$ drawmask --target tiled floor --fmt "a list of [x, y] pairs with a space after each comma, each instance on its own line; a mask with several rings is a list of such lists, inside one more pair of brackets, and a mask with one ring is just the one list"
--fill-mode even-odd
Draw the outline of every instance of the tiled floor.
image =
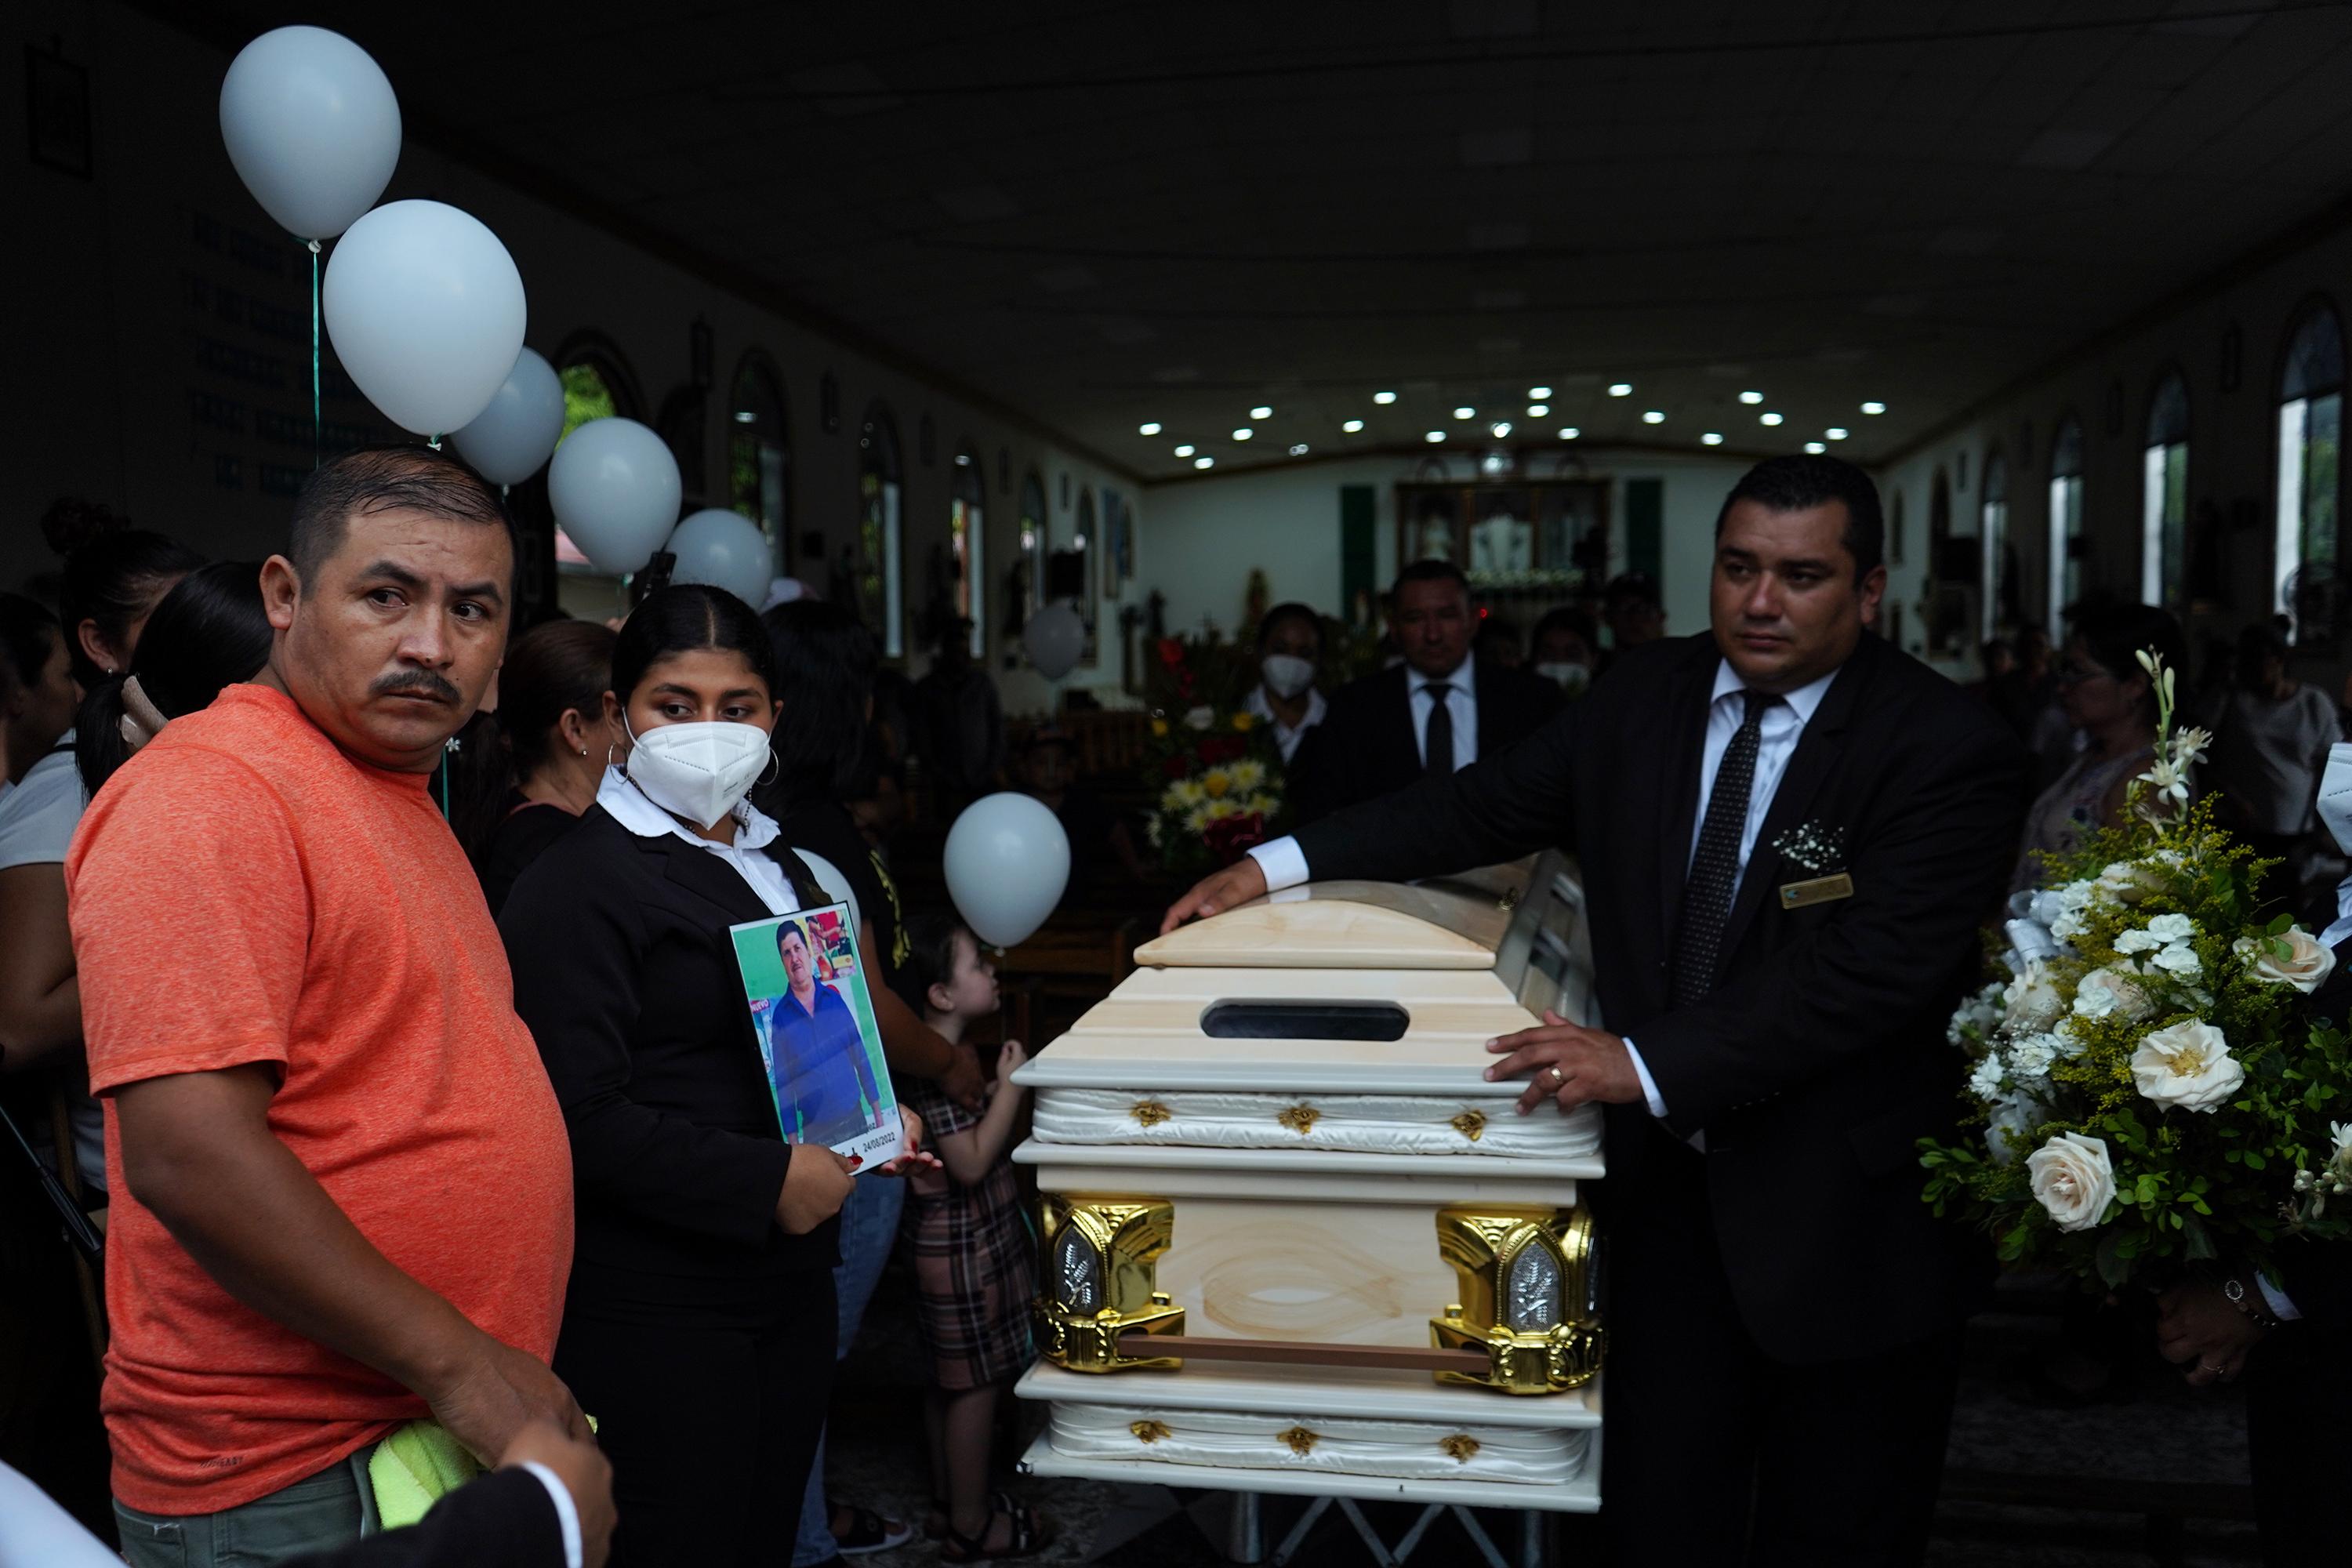
[[[2058, 1332], [2043, 1301], [2021, 1298], [2021, 1310], [1984, 1314], [1970, 1326], [1968, 1362], [1948, 1457], [1955, 1481], [1939, 1505], [1930, 1562], [1941, 1565], [2018, 1564], [2020, 1568], [2119, 1568], [2158, 1562], [2145, 1515], [2056, 1505], [2091, 1491], [2096, 1479], [2242, 1484], [2246, 1478], [2242, 1405], [2230, 1393], [2195, 1394], [2158, 1364], [2138, 1370], [2129, 1400], [2068, 1409], [2038, 1399], [2022, 1370]], [[924, 1364], [904, 1278], [887, 1279], [835, 1404], [834, 1495], [919, 1519], [929, 1497], [919, 1415]], [[1018, 1479], [1008, 1483], [1050, 1518], [1056, 1539], [1037, 1563], [1110, 1563], [1124, 1568], [1206, 1568], [1223, 1563], [1225, 1500], [1209, 1493], [1181, 1500], [1161, 1489]], [[2168, 1541], [2175, 1561], [2201, 1567], [2258, 1562], [2251, 1523], [2190, 1519]], [[1336, 1514], [1328, 1514], [1295, 1560], [1305, 1568], [1353, 1568], [1373, 1559]], [[1440, 1568], [1464, 1568], [1479, 1561], [1472, 1544], [1450, 1518], [1433, 1527], [1412, 1561]], [[1560, 1520], [1552, 1559], [1569, 1564], [1586, 1557], [1592, 1540], [1590, 1520]], [[876, 1568], [908, 1568], [937, 1560], [936, 1548], [921, 1543], [863, 1560]], [[1271, 1545], [1305, 1504], [1298, 1500], [1267, 1500], [1265, 1525]], [[1391, 1540], [1412, 1523], [1413, 1510], [1391, 1506], [1366, 1512]], [[1486, 1515], [1486, 1527], [1510, 1561], [1517, 1542], [1516, 1520]], [[2029, 1485], [2047, 1502], [2013, 1500]], [[1024, 1438], [1037, 1424], [1024, 1411]]]

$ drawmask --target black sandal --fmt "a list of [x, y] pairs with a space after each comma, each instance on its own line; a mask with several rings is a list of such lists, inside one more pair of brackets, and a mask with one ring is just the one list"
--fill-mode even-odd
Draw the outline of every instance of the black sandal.
[[[948, 1533], [949, 1508], [945, 1500], [934, 1498], [920, 1531], [927, 1540], [937, 1542], [945, 1539]], [[1035, 1528], [1036, 1517], [1026, 1506], [1003, 1489], [990, 1492], [988, 1500], [992, 1510], [1005, 1513]]]
[[[1044, 1548], [1049, 1541], [1037, 1518], [1029, 1510], [999, 1493], [992, 1495], [992, 1504], [1008, 1503], [1012, 1506], [992, 1506], [989, 1522], [976, 1537], [964, 1536], [948, 1524], [941, 1538], [942, 1562], [959, 1563], [1004, 1561], [1029, 1557]], [[1008, 1521], [1010, 1538], [1003, 1548], [992, 1550], [985, 1544], [999, 1519]]]

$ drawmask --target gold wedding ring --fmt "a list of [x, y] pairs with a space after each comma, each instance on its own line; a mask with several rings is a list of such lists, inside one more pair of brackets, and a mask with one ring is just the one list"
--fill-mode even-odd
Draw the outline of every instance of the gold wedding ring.
[[1554, 1080], [1556, 1088], [1564, 1086], [1568, 1079], [1568, 1076], [1562, 1068], [1555, 1065], [1549, 1069]]

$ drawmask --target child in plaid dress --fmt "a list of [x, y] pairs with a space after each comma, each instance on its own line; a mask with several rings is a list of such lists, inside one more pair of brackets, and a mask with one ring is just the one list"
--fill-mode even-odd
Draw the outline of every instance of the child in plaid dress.
[[[921, 1115], [945, 1170], [911, 1179], [903, 1229], [913, 1256], [922, 1326], [933, 1360], [936, 1384], [926, 1409], [935, 1495], [943, 1499], [940, 1523], [944, 1562], [977, 1562], [1026, 1556], [1045, 1544], [1042, 1523], [1030, 1510], [988, 1488], [991, 1441], [1003, 1393], [1028, 1365], [1032, 1352], [1028, 1323], [1035, 1271], [1013, 1170], [1007, 1156], [1026, 1092], [1010, 1076], [1027, 1058], [1018, 1042], [1003, 1045], [990, 1103], [978, 1116], [948, 1100], [929, 1079], [901, 1079], [902, 1098]], [[952, 920], [935, 916], [910, 922], [912, 950], [903, 982], [930, 1026], [955, 1044], [970, 1025], [998, 1011], [998, 984], [971, 931]]]

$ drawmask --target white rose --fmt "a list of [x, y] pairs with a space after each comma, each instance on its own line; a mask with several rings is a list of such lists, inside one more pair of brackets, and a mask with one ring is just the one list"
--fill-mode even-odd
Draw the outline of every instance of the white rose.
[[2119, 1011], [2133, 1021], [2147, 1017], [2153, 1010], [2143, 988], [2131, 979], [2108, 968], [2091, 970], [2078, 981], [2074, 1013], [2088, 1018], [2103, 1018]]
[[2150, 935], [2166, 944], [2185, 942], [2192, 939], [2196, 933], [2195, 924], [2188, 916], [2178, 913], [2160, 914], [2148, 921], [2146, 929]]
[[2121, 903], [2134, 904], [2161, 886], [2158, 878], [2147, 868], [2130, 862], [2116, 862], [2105, 867], [2094, 884], [2097, 891]]
[[2047, 1029], [2064, 1012], [2064, 1003], [2042, 963], [2030, 960], [2002, 992], [2006, 1025], [2013, 1030], [2038, 1031]]
[[2188, 1020], [2151, 1034], [2141, 1040], [2132, 1058], [2133, 1078], [2141, 1093], [2157, 1106], [2209, 1112], [2220, 1107], [2244, 1079], [2242, 1067], [2230, 1052], [2222, 1031], [2199, 1020]]
[[2104, 1141], [2079, 1134], [2061, 1132], [2026, 1157], [2032, 1191], [2062, 1231], [2076, 1232], [2099, 1225], [2116, 1191], [2112, 1164]]
[[2116, 937], [2114, 945], [2118, 953], [2127, 955], [2156, 951], [2164, 946], [2164, 942], [2144, 928], [2123, 931]]
[[[2253, 977], [2265, 983], [2290, 985], [2305, 995], [2314, 992], [2327, 979], [2335, 965], [2335, 954], [2298, 925], [2277, 938], [2263, 935], [2242, 938], [2235, 944], [2236, 952], [2247, 959]], [[2281, 960], [2272, 947], [2274, 942], [2285, 942], [2290, 950], [2288, 957]]]
[[2194, 949], [2185, 945], [2173, 945], [2164, 949], [2150, 961], [2158, 969], [2184, 979], [2193, 979], [2201, 973], [2201, 963]]
[[2030, 1096], [2019, 1094], [2003, 1097], [1991, 1105], [1987, 1115], [1986, 1145], [1990, 1161], [1997, 1166], [2009, 1166], [2017, 1159], [2017, 1147], [2027, 1140], [2042, 1120], [2042, 1107]]

